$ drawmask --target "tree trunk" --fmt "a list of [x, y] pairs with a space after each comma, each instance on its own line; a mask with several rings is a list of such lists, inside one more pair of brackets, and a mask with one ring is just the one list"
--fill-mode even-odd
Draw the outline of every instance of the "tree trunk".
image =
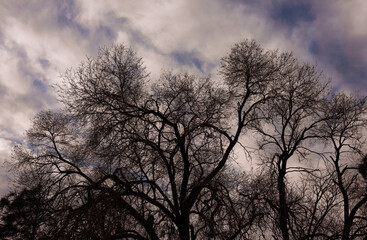
[[343, 231], [342, 240], [349, 240], [350, 231], [352, 223], [349, 219], [348, 217], [348, 220], [345, 220]]
[[178, 227], [179, 235], [180, 239], [183, 240], [190, 240], [190, 231], [189, 220], [189, 216], [190, 215], [186, 214], [182, 216], [181, 217], [177, 226]]
[[283, 238], [283, 240], [289, 240], [289, 239], [288, 224], [287, 226], [289, 216], [286, 198], [286, 193], [284, 180], [285, 174], [285, 170], [281, 169], [279, 173], [278, 180], [279, 203], [279, 222]]

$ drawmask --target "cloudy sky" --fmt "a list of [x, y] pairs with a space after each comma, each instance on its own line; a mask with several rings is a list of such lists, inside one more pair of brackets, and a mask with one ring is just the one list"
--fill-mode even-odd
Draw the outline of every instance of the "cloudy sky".
[[[52, 85], [60, 81], [60, 76], [66, 69], [77, 66], [87, 56], [94, 56], [100, 46], [107, 46], [116, 43], [123, 43], [131, 47], [142, 57], [152, 78], [157, 78], [163, 69], [172, 69], [176, 71], [186, 71], [200, 75], [217, 76], [217, 68], [220, 58], [225, 55], [233, 44], [247, 38], [256, 40], [265, 48], [291, 51], [302, 61], [316, 63], [323, 72], [332, 79], [332, 84], [335, 88], [367, 94], [367, 1], [363, 0], [201, 0], [98, 0], [94, 1], [78, 0], [0, 0], [0, 163], [10, 159], [11, 149], [14, 144], [22, 142], [24, 132], [30, 125], [30, 120], [40, 109], [53, 109], [60, 108]], [[9, 186], [5, 167], [0, 167], [0, 195], [5, 193]]]

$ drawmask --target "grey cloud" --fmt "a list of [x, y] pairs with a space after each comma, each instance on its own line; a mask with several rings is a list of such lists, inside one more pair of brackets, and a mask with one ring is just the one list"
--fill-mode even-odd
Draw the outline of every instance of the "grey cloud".
[[[367, 2], [361, 2], [356, 6], [357, 1], [312, 1], [312, 5], [317, 17], [313, 25], [309, 26], [312, 36], [308, 36], [310, 40], [310, 51], [318, 61], [325, 65], [329, 66], [337, 72], [341, 78], [340, 88], [346, 88], [357, 91], [367, 92], [367, 71], [365, 67], [367, 64], [366, 52], [367, 54], [367, 41], [366, 43], [367, 32], [365, 26], [360, 26], [358, 22], [353, 22], [349, 16], [356, 15], [365, 15], [362, 11], [367, 8]], [[354, 34], [353, 31], [360, 31], [364, 34]], [[348, 4], [346, 7], [344, 4]]]
[[[316, 62], [324, 70], [324, 74], [332, 77], [332, 84], [338, 88], [358, 91], [363, 92], [367, 92], [367, 71], [365, 67], [367, 64], [367, 31], [361, 20], [364, 19], [367, 21], [367, 2], [358, 0], [350, 1], [336, 1], [330, 0], [320, 1], [316, 0], [306, 1], [302, 0], [298, 1], [283, 0], [273, 1], [256, 1], [256, 3], [252, 3], [248, 1], [238, 1], [232, 0], [236, 4], [241, 4], [246, 6], [250, 6], [252, 11], [263, 17], [264, 21], [269, 21], [272, 28], [267, 34], [257, 36], [260, 42], [267, 44], [266, 37], [272, 39], [281, 38], [284, 42], [277, 42], [278, 46], [281, 50], [286, 50], [295, 52], [297, 57], [309, 62]], [[281, 45], [283, 44], [287, 45], [284, 49]], [[353, 16], [361, 16], [357, 18]]]
[[55, 1], [40, 0], [34, 1], [18, 0], [20, 1], [11, 1], [3, 2], [1, 10], [4, 17], [15, 17], [19, 20], [27, 24], [31, 27], [32, 25], [37, 27], [40, 32], [45, 31], [52, 31], [56, 32], [66, 28], [84, 37], [88, 37], [88, 30], [78, 23], [77, 18], [79, 8], [75, 1], [71, 0]]
[[345, 44], [338, 41], [328, 42], [317, 41], [312, 43], [310, 51], [321, 61], [326, 62], [330, 65], [334, 67], [339, 74], [343, 76], [343, 81], [345, 85], [352, 89], [357, 90], [367, 90], [366, 81], [367, 83], [367, 75], [366, 62], [354, 55], [350, 51], [350, 47], [344, 45]]

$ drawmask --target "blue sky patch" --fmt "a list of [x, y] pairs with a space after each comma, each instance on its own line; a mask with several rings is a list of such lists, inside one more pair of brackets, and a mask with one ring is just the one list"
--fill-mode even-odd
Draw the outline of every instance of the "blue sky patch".
[[319, 45], [317, 41], [312, 41], [309, 46], [309, 51], [312, 55], [317, 56], [318, 56], [320, 52]]
[[186, 52], [172, 52], [171, 55], [171, 57], [181, 64], [190, 66], [194, 65], [195, 67], [201, 71], [202, 71], [202, 69], [203, 61], [198, 58], [196, 53]]
[[355, 60], [347, 51], [342, 43], [338, 42], [330, 42], [325, 44], [322, 53], [321, 53], [327, 62], [335, 68], [343, 77], [346, 84], [352, 86], [356, 86], [360, 85], [365, 88], [364, 84], [367, 79], [367, 69], [360, 62]]
[[34, 86], [40, 91], [44, 93], [47, 91], [47, 87], [43, 82], [38, 79], [33, 79], [33, 86]]
[[272, 10], [271, 17], [275, 20], [282, 23], [283, 24], [292, 27], [299, 26], [297, 25], [301, 22], [311, 22], [315, 20], [315, 16], [312, 10], [311, 5], [305, 2], [295, 1], [284, 1], [286, 2], [282, 2], [278, 5], [275, 5], [273, 9]]
[[58, 22], [61, 26], [71, 28], [77, 31], [81, 36], [88, 37], [89, 35], [89, 30], [80, 24], [76, 21], [76, 17], [78, 14], [78, 10], [75, 5], [75, 2], [72, 0], [65, 0], [61, 1], [56, 1], [57, 15], [57, 20]]
[[104, 25], [100, 25], [97, 30], [95, 34], [100, 36], [104, 36], [102, 37], [105, 38], [109, 40], [113, 40], [116, 36], [116, 32], [112, 29], [109, 27]]
[[47, 59], [41, 58], [40, 57], [39, 62], [43, 68], [48, 68], [50, 65], [50, 63]]
[[349, 54], [345, 48], [342, 43], [335, 41], [324, 43], [320, 43], [316, 41], [311, 41], [308, 51], [316, 58], [330, 65], [338, 72], [343, 76], [344, 81], [347, 85], [354, 86], [362, 85], [362, 88], [366, 88], [363, 85], [363, 81], [367, 81], [367, 71], [365, 67], [357, 61]]
[[23, 58], [22, 61], [19, 62], [18, 67], [19, 72], [20, 72], [31, 81], [32, 81], [32, 85], [39, 91], [43, 93], [46, 93], [48, 88], [47, 85], [45, 85], [43, 81], [39, 80], [44, 78], [43, 77], [41, 74], [32, 71], [32, 69], [30, 69], [25, 58]]

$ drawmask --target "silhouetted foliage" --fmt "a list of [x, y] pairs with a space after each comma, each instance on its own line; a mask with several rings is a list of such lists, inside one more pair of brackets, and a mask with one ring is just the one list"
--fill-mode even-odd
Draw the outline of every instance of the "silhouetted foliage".
[[0, 208], [2, 215], [0, 229], [0, 238], [5, 240], [6, 239], [48, 239], [44, 232], [42, 232], [42, 226], [48, 219], [47, 207], [44, 201], [40, 186], [37, 186], [32, 189], [24, 189], [19, 192], [13, 192], [4, 197], [0, 201]]
[[[220, 69], [223, 82], [165, 71], [157, 81], [150, 80], [141, 59], [131, 50], [122, 45], [101, 49], [97, 58], [89, 58], [78, 67], [65, 72], [63, 84], [58, 87], [60, 100], [66, 108], [61, 111], [42, 111], [33, 119], [33, 125], [27, 132], [25, 144], [17, 146], [13, 151], [19, 173], [18, 185], [24, 189], [6, 196], [1, 202], [2, 215], [1, 236], [11, 239], [193, 239], [360, 239], [366, 236], [367, 221], [364, 215], [367, 201], [365, 160], [358, 162], [362, 158], [365, 136], [361, 134], [366, 125], [366, 99], [344, 93], [330, 94], [324, 77], [314, 66], [299, 63], [291, 54], [265, 50], [253, 41], [244, 41], [233, 46], [229, 54], [222, 59]], [[237, 164], [236, 149], [244, 150], [260, 167], [245, 173]], [[250, 141], [259, 143], [253, 152], [243, 142]]]

